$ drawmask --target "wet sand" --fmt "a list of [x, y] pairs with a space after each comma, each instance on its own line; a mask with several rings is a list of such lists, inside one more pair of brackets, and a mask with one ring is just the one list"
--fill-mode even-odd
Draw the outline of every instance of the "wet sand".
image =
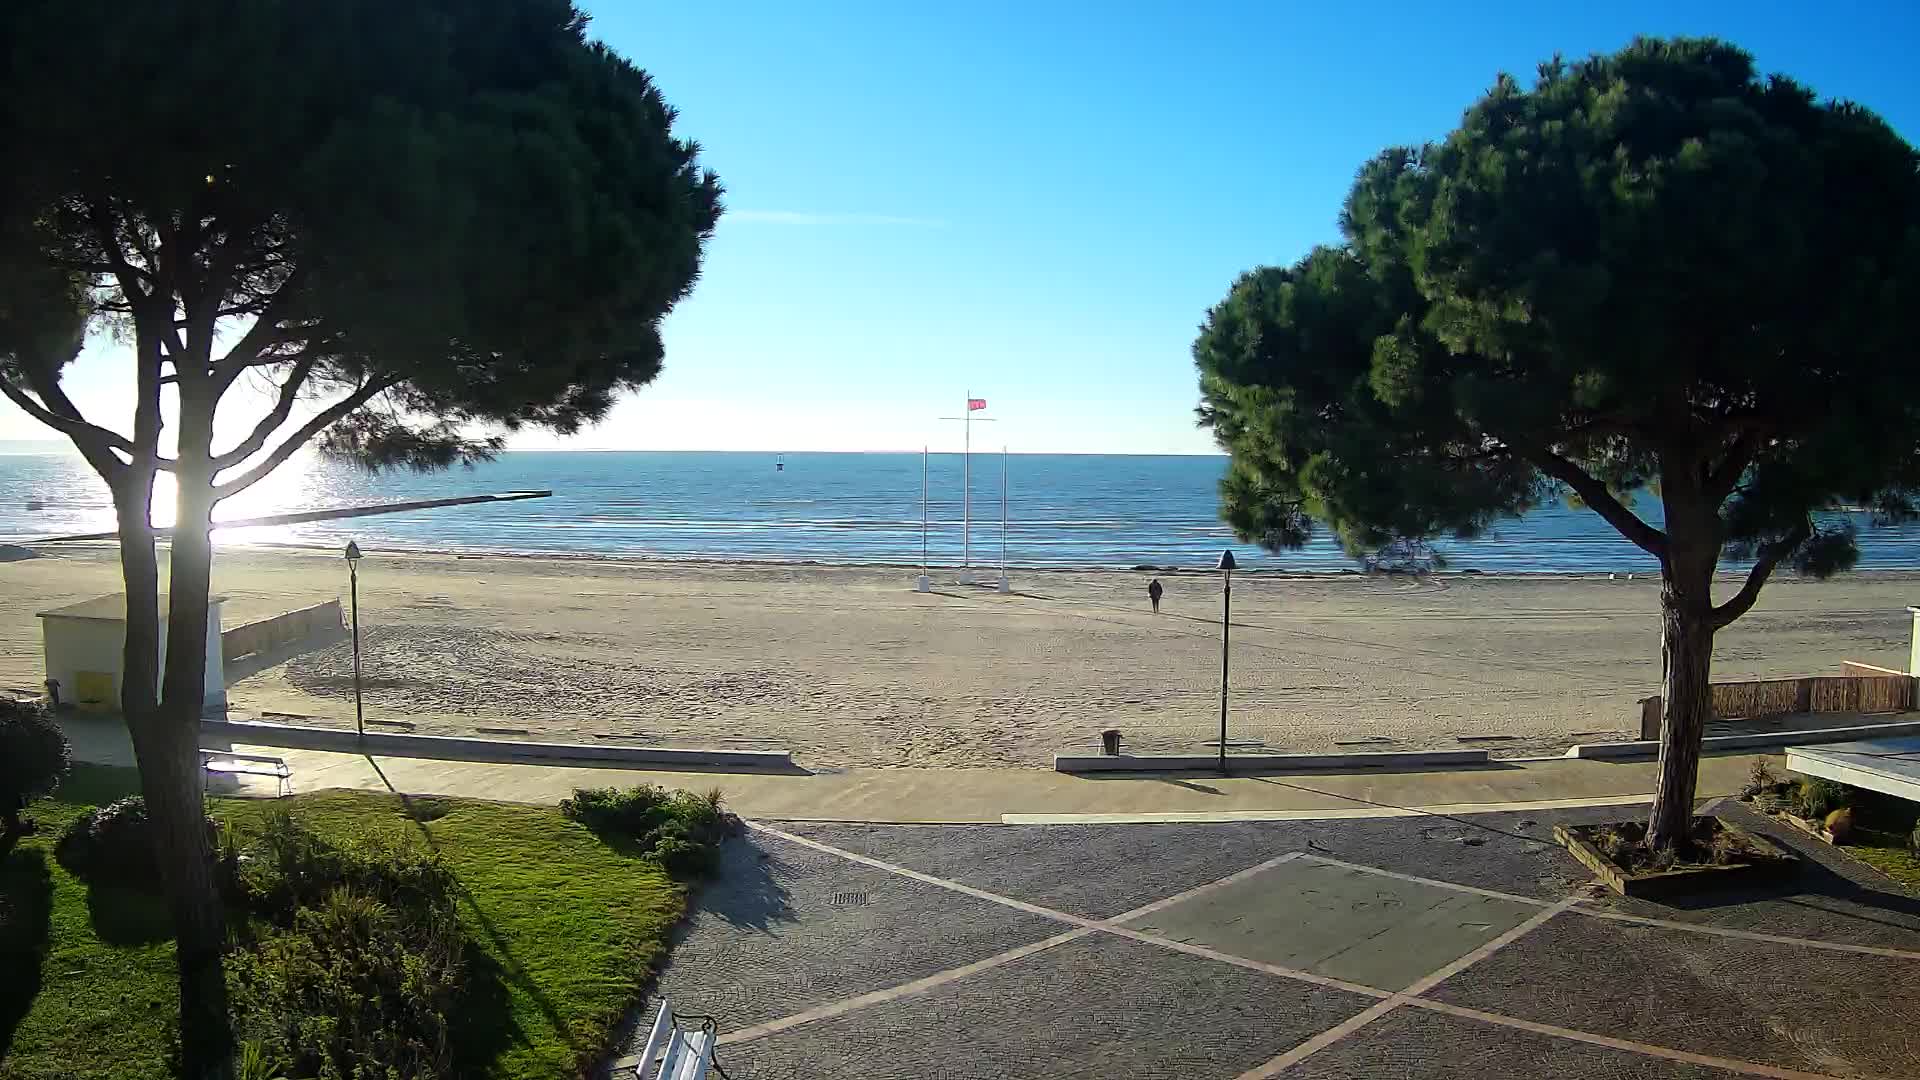
[[[1054, 751], [1095, 746], [1100, 728], [1118, 727], [1131, 750], [1192, 750], [1218, 732], [1220, 581], [1215, 573], [1167, 574], [1161, 615], [1150, 614], [1144, 573], [1105, 571], [1015, 572], [1013, 595], [954, 585], [948, 572], [927, 596], [912, 592], [914, 570], [901, 569], [368, 553], [360, 572], [367, 716], [423, 731], [619, 742], [790, 748], [806, 766], [1047, 766]], [[1285, 751], [1479, 746], [1504, 755], [1556, 753], [1571, 742], [1634, 737], [1638, 699], [1657, 690], [1657, 580], [1457, 575], [1426, 579], [1241, 574], [1234, 581], [1230, 739]], [[1716, 678], [1834, 673], [1847, 658], [1904, 669], [1916, 575], [1881, 571], [1820, 583], [1784, 578], [1769, 585], [1754, 611], [1718, 637]], [[99, 546], [0, 566], [0, 686], [34, 688], [43, 677], [37, 611], [119, 590], [115, 552]], [[347, 594], [346, 568], [334, 552], [222, 550], [214, 574], [229, 626]], [[229, 687], [235, 712], [281, 713], [329, 724], [352, 724], [351, 651], [342, 643], [294, 657]]]

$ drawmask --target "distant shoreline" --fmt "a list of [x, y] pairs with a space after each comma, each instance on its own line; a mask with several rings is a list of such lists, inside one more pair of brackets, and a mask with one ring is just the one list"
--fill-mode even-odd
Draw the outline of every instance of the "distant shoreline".
[[[745, 556], [690, 556], [628, 553], [391, 546], [375, 539], [359, 545], [367, 555], [426, 560], [512, 559], [517, 561], [676, 567], [809, 568], [838, 571], [887, 570], [918, 572], [919, 562], [867, 561]], [[1355, 568], [1317, 570], [1274, 567], [1240, 567], [1235, 576], [1265, 579], [1336, 580], [1390, 580], [1399, 579], [1555, 581], [1658, 581], [1658, 571], [1482, 570], [1471, 568], [1423, 573], [1368, 572]], [[1009, 577], [1025, 574], [1070, 575], [1101, 574], [1216, 575], [1216, 569], [1205, 566], [1138, 564], [1008, 565]], [[216, 543], [216, 553], [257, 553], [334, 558], [340, 555], [332, 545], [292, 543]], [[96, 552], [116, 548], [116, 541], [75, 541], [41, 546], [8, 542], [56, 558], [60, 549]], [[1920, 579], [1920, 568], [1858, 568], [1839, 576], [1851, 579]], [[934, 565], [928, 570], [936, 583], [959, 572], [958, 565]], [[1717, 570], [1716, 580], [1743, 580], [1747, 572], [1741, 566]], [[974, 566], [974, 574], [989, 582], [999, 571], [998, 564]], [[1789, 571], [1776, 571], [1772, 581], [1800, 580]], [[164, 549], [168, 544], [164, 538], [156, 542]]]

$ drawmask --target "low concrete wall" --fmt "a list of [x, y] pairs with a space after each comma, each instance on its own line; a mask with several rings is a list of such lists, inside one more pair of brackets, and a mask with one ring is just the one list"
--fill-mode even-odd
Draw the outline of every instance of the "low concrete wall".
[[256, 653], [277, 650], [324, 634], [330, 641], [346, 631], [340, 604], [337, 599], [242, 625], [223, 632], [221, 636], [222, 654], [227, 661]]
[[[1226, 761], [1229, 772], [1272, 772], [1376, 769], [1380, 768], [1455, 767], [1490, 764], [1492, 755], [1487, 750], [1444, 750], [1433, 751], [1303, 754], [1228, 755]], [[1219, 771], [1219, 755], [1081, 755], [1057, 754], [1053, 760], [1056, 771], [1066, 773], [1180, 771]]]
[[[1882, 736], [1920, 734], [1920, 720], [1879, 724], [1709, 737], [1702, 739], [1702, 753], [1708, 753], [1839, 742]], [[1564, 756], [1574, 758], [1625, 760], [1658, 757], [1658, 739], [1611, 743], [1578, 744], [1570, 748]]]
[[350, 730], [244, 721], [208, 720], [201, 723], [202, 736], [228, 740], [236, 743], [391, 756], [494, 762], [585, 762], [629, 764], [637, 767], [658, 766], [794, 770], [790, 751], [717, 750], [545, 743], [377, 732], [358, 736]]

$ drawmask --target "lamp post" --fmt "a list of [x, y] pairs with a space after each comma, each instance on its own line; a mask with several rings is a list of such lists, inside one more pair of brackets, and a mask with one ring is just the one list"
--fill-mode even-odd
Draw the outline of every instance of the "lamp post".
[[364, 718], [362, 698], [361, 660], [357, 597], [357, 563], [363, 556], [356, 542], [349, 541], [344, 553], [350, 572], [351, 622], [357, 738], [364, 738]]
[[1219, 557], [1216, 568], [1224, 574], [1222, 634], [1222, 672], [1220, 698], [1219, 765], [1223, 777], [1227, 775], [1228, 680], [1230, 655], [1229, 648], [1231, 595], [1231, 575], [1237, 564], [1230, 549], [1225, 549]]

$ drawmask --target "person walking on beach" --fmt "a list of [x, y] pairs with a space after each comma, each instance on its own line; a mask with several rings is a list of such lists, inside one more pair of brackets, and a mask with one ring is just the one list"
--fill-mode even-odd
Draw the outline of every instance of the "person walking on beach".
[[1158, 614], [1164, 589], [1158, 578], [1153, 578], [1147, 588], [1153, 612]]

